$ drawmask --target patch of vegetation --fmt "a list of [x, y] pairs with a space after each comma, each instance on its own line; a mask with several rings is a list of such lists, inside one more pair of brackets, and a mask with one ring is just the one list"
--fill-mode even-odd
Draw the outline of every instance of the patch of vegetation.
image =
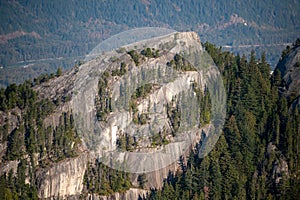
[[181, 112], [180, 106], [179, 106], [178, 102], [174, 99], [173, 98], [171, 103], [166, 105], [167, 116], [169, 121], [170, 126], [172, 129], [172, 135], [175, 136], [176, 136], [177, 133], [180, 126]]
[[133, 117], [133, 121], [136, 125], [137, 124], [139, 123], [138, 118], [138, 109], [137, 107], [138, 105], [136, 101], [131, 100], [129, 103], [129, 108], [132, 113]]
[[138, 124], [143, 125], [147, 123], [150, 119], [148, 115], [149, 114], [143, 113], [141, 113], [138, 117]]
[[102, 195], [108, 195], [117, 192], [121, 193], [124, 192], [129, 189], [132, 185], [130, 181], [129, 173], [123, 172], [125, 171], [120, 171], [110, 168], [107, 166], [103, 164], [98, 160], [96, 160], [95, 163], [89, 163], [86, 172], [85, 170], [83, 185], [84, 183], [84, 190], [85, 190], [90, 193]]
[[[0, 196], [2, 199], [9, 200], [23, 199], [28, 200], [38, 200], [38, 196], [37, 187], [36, 183], [33, 180], [30, 184], [25, 181], [27, 177], [26, 174], [26, 170], [29, 163], [28, 164], [26, 160], [21, 159], [18, 165], [16, 174], [15, 175], [11, 169], [8, 173], [1, 174], [0, 178]], [[34, 176], [34, 172], [30, 171], [29, 170], [29, 175], [32, 179]]]
[[112, 70], [112, 76], [123, 76], [127, 71], [126, 67], [127, 67], [125, 63], [123, 62], [122, 62], [120, 67], [121, 68]]
[[300, 38], [297, 38], [293, 44], [291, 45], [293, 46], [287, 45], [286, 48], [282, 51], [280, 61], [282, 61], [285, 57], [286, 56], [294, 49], [300, 46]]
[[147, 177], [145, 173], [138, 175], [137, 182], [138, 180], [139, 188], [144, 189], [145, 188], [145, 184], [148, 182]]
[[109, 71], [107, 69], [101, 76], [99, 79], [98, 84], [98, 95], [97, 95], [95, 100], [96, 108], [97, 113], [96, 114], [98, 120], [101, 121], [105, 121], [107, 116], [111, 111], [112, 113], [111, 100], [111, 96], [110, 91], [108, 86], [108, 82], [110, 78], [111, 75]]
[[126, 133], [121, 133], [121, 131], [118, 135], [117, 144], [118, 149], [120, 149], [122, 151], [130, 151], [134, 150], [138, 146], [137, 139], [134, 137]]
[[151, 58], [155, 58], [159, 57], [159, 50], [155, 50], [154, 48], [150, 49], [152, 48], [147, 48], [143, 50], [142, 49], [141, 54], [144, 55], [146, 57]]
[[160, 131], [156, 134], [154, 134], [150, 139], [152, 148], [153, 147], [160, 146], [169, 144], [170, 142], [167, 138], [168, 133], [167, 132], [165, 128], [165, 126], [162, 131]]
[[206, 85], [204, 91], [202, 91], [197, 82], [193, 82], [192, 84], [192, 88], [194, 92], [195, 92], [197, 97], [197, 101], [199, 102], [200, 108], [200, 117], [199, 121], [200, 125], [204, 125], [210, 123], [211, 117], [211, 111], [212, 105], [211, 100], [210, 93]]
[[10, 85], [5, 89], [0, 89], [0, 110], [4, 112], [11, 113], [17, 116], [19, 125], [10, 131], [9, 123], [9, 118], [5, 121], [0, 129], [1, 141], [7, 141], [8, 148], [4, 157], [5, 160], [17, 160], [26, 155], [32, 157], [34, 153], [39, 153], [40, 157], [40, 165], [44, 165], [48, 161], [54, 162], [69, 157], [75, 156], [77, 144], [80, 143], [79, 137], [75, 131], [74, 122], [72, 113], [62, 113], [62, 115], [59, 119], [59, 123], [57, 127], [45, 127], [43, 120], [52, 113], [61, 101], [65, 102], [70, 100], [70, 96], [64, 96], [58, 101], [47, 99], [46, 98], [39, 101], [37, 92], [33, 90], [33, 86], [54, 77], [54, 76], [43, 75], [36, 79], [32, 82], [28, 81], [19, 85], [14, 84]]
[[62, 75], [62, 69], [63, 68], [59, 67], [56, 72], [56, 76], [58, 77]]
[[[35, 123], [31, 118], [29, 121], [28, 117], [32, 117], [34, 116], [30, 113], [24, 116], [26, 124], [14, 129], [8, 136], [8, 146], [5, 157], [6, 160], [15, 160], [20, 159], [23, 155], [27, 154], [32, 157], [34, 153], [40, 153], [39, 165], [44, 166], [51, 162], [57, 162], [64, 159], [64, 158], [76, 156], [77, 145], [81, 142], [75, 130], [75, 126], [73, 116], [71, 113], [65, 113], [59, 118], [59, 122], [58, 126], [54, 127], [44, 127], [42, 123], [45, 115], [39, 115], [39, 120]], [[48, 112], [44, 110], [42, 111]]]
[[133, 93], [131, 98], [134, 100], [141, 98], [145, 98], [148, 94], [150, 94], [154, 87], [159, 86], [156, 84], [152, 83], [148, 83], [146, 84], [145, 84], [137, 88], [135, 92]]
[[0, 110], [2, 111], [6, 111], [13, 108], [18, 107], [19, 109], [23, 109], [32, 107], [33, 105], [37, 100], [37, 94], [32, 88], [32, 84], [28, 81], [27, 81], [23, 84], [19, 85], [13, 84], [9, 85], [6, 89], [1, 88], [0, 91]]
[[138, 105], [138, 101], [145, 98], [146, 96], [152, 92], [155, 87], [158, 87], [158, 85], [153, 83], [147, 83], [137, 88], [135, 92], [132, 94], [131, 99], [129, 103], [129, 107], [133, 114], [133, 122], [136, 124], [142, 125], [146, 124], [149, 119], [147, 114], [145, 113], [143, 113], [139, 114], [138, 111], [137, 107]]
[[127, 52], [131, 57], [136, 65], [137, 66], [139, 66], [140, 62], [139, 59], [140, 61], [140, 57], [138, 53], [139, 52], [134, 51], [136, 50], [132, 50], [128, 52]]
[[181, 71], [197, 71], [195, 67], [186, 60], [185, 58], [178, 54], [175, 54], [174, 59], [167, 63], [168, 66], [172, 67], [176, 70]]

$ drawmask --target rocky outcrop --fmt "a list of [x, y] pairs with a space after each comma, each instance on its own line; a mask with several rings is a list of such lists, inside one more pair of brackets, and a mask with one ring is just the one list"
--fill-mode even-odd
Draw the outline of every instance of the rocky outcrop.
[[[269, 156], [273, 154], [273, 157], [276, 157], [273, 164], [272, 171], [272, 181], [277, 184], [283, 179], [287, 179], [289, 176], [289, 167], [287, 161], [287, 160], [284, 156], [277, 148], [274, 144], [270, 143], [269, 143], [267, 147], [267, 155]], [[274, 156], [275, 155], [277, 156]]]
[[[217, 70], [207, 70], [212, 62], [208, 57], [202, 56], [200, 62], [204, 63], [203, 74], [196, 70], [177, 71], [167, 64], [170, 60], [175, 59], [174, 55], [179, 52], [185, 55], [189, 55], [189, 61], [193, 64], [199, 61], [198, 53], [203, 51], [198, 34], [191, 32], [185, 33], [174, 33], [161, 37], [124, 46], [127, 51], [135, 48], [140, 53], [146, 46], [157, 49], [161, 52], [160, 58], [143, 56], [140, 60], [143, 67], [135, 65], [131, 58], [126, 52], [120, 53], [116, 51], [107, 52], [63, 75], [34, 87], [39, 95], [39, 99], [47, 98], [54, 101], [65, 99], [70, 99], [58, 105], [56, 109], [44, 121], [45, 126], [57, 126], [62, 112], [73, 112], [78, 132], [81, 136], [83, 141], [82, 147], [78, 148], [77, 156], [60, 161], [56, 163], [52, 162], [42, 168], [36, 162], [36, 180], [39, 198], [44, 199], [77, 199], [82, 198], [99, 200], [122, 199], [138, 199], [146, 195], [151, 188], [161, 188], [164, 180], [170, 173], [176, 173], [179, 169], [178, 160], [181, 155], [184, 161], [204, 133], [208, 133], [212, 123], [199, 130], [199, 117], [190, 113], [195, 110], [199, 115], [197, 108], [190, 98], [185, 102], [185, 109], [196, 109], [186, 114], [188, 120], [184, 121], [181, 117], [181, 123], [186, 124], [193, 116], [197, 124], [190, 125], [190, 130], [185, 130], [183, 134], [166, 145], [153, 148], [146, 141], [139, 144], [144, 147], [132, 152], [121, 152], [116, 149], [116, 141], [119, 131], [138, 132], [145, 137], [150, 137], [148, 124], [157, 123], [170, 129], [171, 125], [167, 121], [156, 123], [155, 118], [164, 119], [168, 118], [165, 107], [175, 96], [184, 91], [192, 90], [196, 82], [203, 91], [205, 85], [211, 84], [210, 80], [218, 76]], [[124, 193], [117, 193], [106, 196], [101, 196], [94, 194], [88, 194], [84, 187], [84, 176], [89, 162], [93, 162], [98, 159], [109, 166], [116, 167], [104, 161], [107, 152], [113, 162], [123, 160], [131, 164], [130, 176], [133, 187], [139, 187], [138, 177], [143, 171], [146, 175], [146, 182], [144, 186], [147, 190], [132, 188]], [[130, 70], [131, 77], [127, 79], [122, 77], [114, 77], [115, 80], [110, 82], [112, 90], [114, 103], [121, 99], [125, 107], [119, 107], [110, 113], [110, 117], [104, 122], [99, 122], [96, 117], [95, 99], [98, 94], [98, 81], [101, 74], [107, 69], [117, 69], [122, 61]], [[149, 112], [151, 117], [144, 126], [139, 126], [139, 131], [134, 130], [137, 126], [132, 123], [132, 113], [128, 111], [128, 100], [134, 90], [142, 84], [136, 80], [144, 76], [146, 81], [152, 79], [151, 72], [160, 87], [138, 103], [137, 109], [139, 113]], [[1, 170], [7, 171], [12, 168], [16, 169], [17, 162], [7, 163], [6, 168], [1, 166]], [[131, 85], [131, 91], [124, 95], [128, 91], [121, 91], [121, 85]], [[10, 127], [17, 127], [17, 116], [9, 116], [13, 119]], [[6, 145], [0, 145], [0, 151], [4, 153]], [[217, 96], [223, 98], [226, 102], [226, 95], [221, 93]], [[196, 99], [196, 92], [190, 92], [190, 96]], [[168, 75], [168, 79], [159, 77]], [[156, 107], [153, 106], [149, 105], [154, 103]], [[147, 155], [139, 158], [142, 154]], [[176, 74], [170, 76], [171, 72]], [[123, 101], [124, 96], [128, 97]], [[0, 118], [0, 122], [4, 120]]]
[[[83, 189], [83, 178], [88, 162], [96, 158], [100, 159], [107, 150], [114, 151], [118, 129], [124, 129], [132, 120], [130, 115], [126, 114], [126, 121], [121, 112], [114, 112], [100, 132], [95, 121], [95, 108], [94, 100], [97, 93], [99, 74], [103, 73], [108, 65], [111, 68], [117, 68], [121, 61], [127, 64], [133, 74], [137, 77], [143, 72], [140, 71], [141, 67], [136, 67], [132, 62], [129, 55], [125, 54], [121, 55], [115, 52], [108, 52], [84, 64], [72, 72], [66, 74], [52, 82], [35, 88], [39, 91], [41, 98], [47, 97], [52, 99], [73, 94], [72, 101], [59, 109], [65, 111], [72, 109], [77, 119], [81, 117], [78, 129], [84, 139], [85, 144], [90, 147], [90, 142], [97, 142], [93, 137], [101, 138], [94, 152], [90, 150], [74, 158], [55, 164], [47, 169], [39, 170], [38, 174], [39, 192], [39, 197], [46, 198], [76, 196], [80, 195]], [[177, 161], [180, 155], [186, 156], [191, 149], [194, 142], [200, 140], [201, 130], [191, 136], [191, 143], [187, 144], [180, 142], [176, 144], [169, 144], [156, 155], [155, 152], [150, 152], [149, 156], [138, 159], [140, 154], [125, 153], [111, 156], [115, 160], [121, 160], [120, 156], [129, 163], [136, 163], [137, 168], [130, 172], [138, 172], [145, 169], [147, 181], [144, 188], [161, 188], [164, 180], [170, 173], [178, 171], [178, 165]], [[193, 33], [175, 33], [163, 37], [150, 39], [146, 45], [161, 50], [163, 55], [157, 59], [146, 58], [142, 60], [143, 70], [150, 69], [149, 73], [158, 71], [162, 74], [167, 74], [164, 68], [167, 62], [174, 58], [175, 53], [185, 51], [187, 52], [197, 44], [197, 49], [192, 50], [203, 51], [197, 34]], [[191, 71], [178, 77], [178, 75], [172, 77], [164, 87], [152, 94], [147, 99], [140, 103], [138, 110], [142, 112], [152, 104], [158, 104], [166, 101], [171, 101], [173, 96], [183, 91], [188, 90], [191, 86], [192, 80], [196, 81], [203, 89], [205, 83], [202, 73], [200, 77], [196, 71]], [[137, 189], [131, 189], [123, 194], [117, 194], [107, 197], [99, 197], [96, 195], [88, 195], [92, 199], [137, 199], [140, 194]], [[122, 79], [116, 81], [113, 93], [116, 99], [120, 98], [120, 86]], [[144, 49], [145, 41], [139, 43], [135, 43], [126, 47], [127, 50], [133, 49]], [[52, 115], [45, 120], [47, 124], [57, 124], [56, 117]], [[139, 174], [132, 173], [131, 178], [133, 185], [138, 186], [137, 178]], [[134, 89], [135, 82], [131, 78], [127, 80]], [[119, 59], [119, 62], [113, 62], [111, 58]], [[160, 157], [166, 155], [170, 155], [172, 157]], [[170, 51], [171, 55], [163, 54]]]
[[65, 198], [69, 196], [76, 195], [80, 195], [82, 191], [83, 187], [83, 179], [84, 175], [88, 162], [91, 158], [89, 153], [84, 153], [77, 157], [69, 159], [56, 164], [46, 169], [39, 169], [37, 173], [38, 190], [38, 194], [40, 198], [51, 198], [58, 197]]
[[287, 97], [291, 102], [297, 99], [300, 95], [300, 45], [299, 47], [293, 48], [289, 54], [282, 59], [279, 63], [277, 67], [278, 70], [280, 71], [283, 78], [283, 83], [285, 91], [285, 94]]

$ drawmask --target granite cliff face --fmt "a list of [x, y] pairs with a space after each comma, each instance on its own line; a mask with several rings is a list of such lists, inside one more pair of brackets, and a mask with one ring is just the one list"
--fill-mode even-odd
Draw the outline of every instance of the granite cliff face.
[[46, 170], [41, 169], [41, 170], [37, 172], [39, 192], [39, 197], [44, 198], [58, 197], [59, 196], [65, 197], [73, 195], [79, 195], [83, 189], [83, 179], [85, 171], [87, 166], [87, 162], [89, 161], [89, 155], [86, 153], [84, 153], [75, 158], [71, 159], [58, 163]]
[[[70, 100], [58, 105], [54, 112], [45, 118], [43, 122], [45, 126], [57, 126], [60, 122], [59, 117], [62, 112], [74, 112], [77, 130], [81, 136], [82, 142], [77, 149], [77, 156], [65, 159], [57, 162], [53, 162], [46, 166], [42, 167], [37, 164], [35, 174], [39, 199], [54, 199], [58, 198], [69, 199], [78, 199], [79, 197], [89, 199], [137, 199], [147, 193], [148, 189], [161, 187], [164, 179], [171, 172], [175, 173], [178, 169], [178, 160], [180, 156], [185, 157], [197, 142], [201, 139], [201, 135], [206, 134], [212, 125], [208, 124], [202, 129], [196, 128], [188, 134], [189, 142], [184, 141], [182, 137], [172, 136], [173, 125], [167, 121], [157, 123], [166, 130], [166, 145], [159, 145], [153, 146], [153, 142], [147, 136], [136, 140], [138, 144], [129, 152], [119, 153], [117, 144], [120, 139], [122, 132], [134, 132], [136, 127], [144, 134], [149, 132], [148, 124], [155, 123], [156, 117], [169, 118], [165, 106], [176, 99], [182, 93], [196, 86], [203, 91], [206, 84], [210, 84], [208, 77], [217, 77], [219, 72], [214, 69], [207, 70], [212, 63], [209, 58], [205, 58], [205, 66], [202, 73], [191, 67], [176, 73], [176, 62], [180, 62], [183, 67], [184, 59], [177, 61], [173, 59], [176, 54], [188, 55], [190, 61], [195, 61], [195, 56], [191, 52], [203, 52], [197, 33], [188, 32], [186, 33], [175, 33], [122, 47], [126, 52], [120, 50], [107, 52], [88, 62], [74, 68], [60, 77], [52, 79], [35, 87], [34, 90], [38, 92], [38, 99], [48, 98], [54, 101], [69, 98]], [[102, 196], [95, 194], [90, 194], [85, 185], [84, 176], [89, 163], [108, 155], [114, 155], [110, 158], [126, 161], [126, 163], [136, 162], [132, 165], [130, 179], [134, 188], [122, 193], [117, 193], [106, 196]], [[105, 87], [110, 88], [110, 94], [114, 102], [111, 109], [105, 118], [97, 118], [97, 113], [101, 112], [101, 96], [99, 96], [99, 79], [105, 73], [121, 73], [119, 69], [120, 64], [126, 66], [125, 70], [130, 75], [110, 75], [111, 79], [105, 79], [109, 84]], [[142, 99], [135, 100], [137, 111], [130, 111], [127, 106], [132, 99], [132, 94], [145, 83], [137, 80], [142, 77], [154, 84], [157, 88], [153, 89]], [[0, 164], [1, 174], [11, 170], [16, 171], [18, 161], [8, 161]], [[138, 53], [147, 47], [153, 51], [157, 50], [157, 55], [143, 55], [136, 59], [128, 52], [133, 49]], [[136, 189], [139, 185], [137, 175], [144, 171], [147, 181], [143, 187], [147, 190]], [[133, 123], [135, 115], [139, 116], [144, 113], [149, 113], [146, 123]], [[13, 119], [16, 115], [10, 116], [3, 113], [10, 122], [16, 122], [9, 125], [11, 129], [18, 126], [17, 119]], [[148, 153], [153, 156], [138, 158], [139, 153]], [[0, 150], [3, 155], [7, 145], [3, 143]], [[125, 84], [130, 85], [129, 92], [122, 89]], [[162, 114], [158, 115], [153, 115], [154, 109]], [[190, 94], [196, 98], [196, 90]], [[196, 127], [197, 124], [191, 122], [191, 127]], [[96, 107], [98, 97], [100, 108]], [[107, 164], [115, 169], [114, 164]], [[157, 165], [154, 169], [150, 164]], [[133, 80], [132, 76], [139, 77]], [[153, 78], [157, 83], [151, 82]], [[191, 119], [191, 113], [187, 118]], [[200, 116], [192, 116], [195, 118]]]
[[294, 47], [279, 63], [276, 68], [280, 71], [283, 78], [284, 95], [286, 95], [286, 96], [291, 103], [296, 106], [298, 104], [299, 107], [300, 103], [300, 98], [299, 100], [300, 92], [300, 46], [296, 47]]

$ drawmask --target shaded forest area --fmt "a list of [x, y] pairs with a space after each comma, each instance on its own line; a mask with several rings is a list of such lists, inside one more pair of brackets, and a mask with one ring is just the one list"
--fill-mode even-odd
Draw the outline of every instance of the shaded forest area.
[[[270, 77], [270, 65], [266, 62], [265, 53], [257, 60], [253, 51], [249, 60], [244, 56], [235, 55], [229, 52], [225, 52], [210, 43], [204, 43], [205, 48], [209, 53], [222, 73], [225, 87], [228, 92], [227, 107], [227, 116], [223, 132], [214, 149], [204, 159], [199, 159], [197, 147], [191, 153], [187, 161], [187, 165], [181, 164], [181, 169], [175, 174], [170, 174], [166, 179], [162, 190], [153, 190], [147, 199], [254, 199], [299, 199], [300, 177], [299, 151], [300, 133], [300, 115], [297, 107], [289, 110], [291, 103], [283, 96], [279, 94], [278, 89], [283, 85], [279, 69]], [[287, 55], [296, 44], [292, 47], [286, 49], [283, 53], [283, 57]]]

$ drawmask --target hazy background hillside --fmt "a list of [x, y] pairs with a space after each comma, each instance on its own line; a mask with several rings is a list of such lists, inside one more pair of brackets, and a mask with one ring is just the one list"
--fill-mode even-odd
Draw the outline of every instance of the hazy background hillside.
[[192, 30], [197, 32], [203, 42], [209, 41], [234, 52], [244, 53], [254, 49], [258, 56], [262, 51], [267, 50], [267, 59], [274, 67], [280, 57], [281, 51], [289, 44], [296, 39], [300, 29], [300, 2], [296, 0], [279, 1], [275, 0], [257, 1], [236, 0], [228, 2], [217, 0], [208, 1], [200, 0], [183, 1], [175, 0], [148, 0], [130, 1], [122, 0], [98, 1], [94, 0], [82, 1], [60, 1], [56, 0], [50, 1], [28, 0], [10, 1], [0, 0], [0, 63], [1, 67], [0, 84], [4, 86], [12, 82], [20, 82], [27, 78], [32, 78], [42, 73], [52, 73], [60, 66], [64, 68], [73, 66], [76, 61], [81, 59], [101, 41], [115, 34], [135, 27], [150, 26], [155, 26], [171, 28], [180, 31]]

